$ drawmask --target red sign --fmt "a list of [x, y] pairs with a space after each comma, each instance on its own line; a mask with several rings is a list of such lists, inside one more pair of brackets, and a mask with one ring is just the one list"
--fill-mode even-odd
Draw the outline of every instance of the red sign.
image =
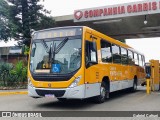
[[74, 14], [74, 16], [78, 21], [81, 17], [82, 19], [83, 13], [82, 11], [81, 11], [76, 11]]
[[136, 15], [136, 14], [139, 15], [144, 14], [151, 12], [151, 13], [158, 10], [159, 13], [160, 7], [160, 1], [158, 0], [156, 0], [154, 1], [141, 2], [137, 3], [139, 2], [128, 4], [118, 5], [110, 6], [95, 8], [88, 9], [84, 10], [85, 9], [81, 10], [78, 10], [74, 12], [74, 18], [75, 22], [81, 21], [94, 20], [101, 19], [114, 18], [118, 16], [120, 17]]

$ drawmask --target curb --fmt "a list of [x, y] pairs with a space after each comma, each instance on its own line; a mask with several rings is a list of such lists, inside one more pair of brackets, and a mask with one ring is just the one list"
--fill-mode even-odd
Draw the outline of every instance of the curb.
[[13, 92], [0, 92], [0, 96], [11, 95], [21, 95], [28, 94], [28, 91], [16, 91], [18, 92], [15, 91]]

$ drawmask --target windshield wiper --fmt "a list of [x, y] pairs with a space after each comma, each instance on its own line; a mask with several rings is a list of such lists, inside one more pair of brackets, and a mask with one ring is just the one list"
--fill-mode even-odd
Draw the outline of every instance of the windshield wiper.
[[49, 48], [45, 41], [44, 40], [40, 40], [45, 49], [48, 54], [49, 52]]
[[65, 38], [65, 39], [61, 41], [57, 47], [56, 46], [56, 42], [55, 44], [51, 44], [50, 47], [50, 49], [48, 53], [49, 53], [49, 58], [51, 63], [54, 63], [55, 55], [56, 54], [61, 50], [68, 40], [68, 38]]
[[64, 40], [63, 39], [61, 43], [59, 43], [59, 46], [58, 44], [57, 48], [56, 45], [54, 46], [55, 48], [56, 46], [54, 53], [56, 54], [61, 50], [68, 40], [67, 36]]

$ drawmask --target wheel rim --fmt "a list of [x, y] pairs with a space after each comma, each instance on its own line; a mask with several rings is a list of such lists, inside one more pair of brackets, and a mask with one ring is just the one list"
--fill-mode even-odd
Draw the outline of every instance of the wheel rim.
[[106, 92], [104, 87], [102, 85], [101, 88], [101, 98], [104, 99], [105, 99]]

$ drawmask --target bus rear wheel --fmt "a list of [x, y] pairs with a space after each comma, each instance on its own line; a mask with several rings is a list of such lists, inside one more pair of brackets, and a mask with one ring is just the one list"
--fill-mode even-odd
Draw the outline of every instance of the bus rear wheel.
[[132, 92], [135, 92], [137, 89], [137, 80], [138, 79], [134, 78], [133, 87], [131, 89]]
[[100, 95], [95, 97], [94, 100], [96, 103], [101, 103], [105, 102], [105, 100], [107, 96], [107, 91], [105, 82], [102, 82], [101, 84], [100, 91]]

